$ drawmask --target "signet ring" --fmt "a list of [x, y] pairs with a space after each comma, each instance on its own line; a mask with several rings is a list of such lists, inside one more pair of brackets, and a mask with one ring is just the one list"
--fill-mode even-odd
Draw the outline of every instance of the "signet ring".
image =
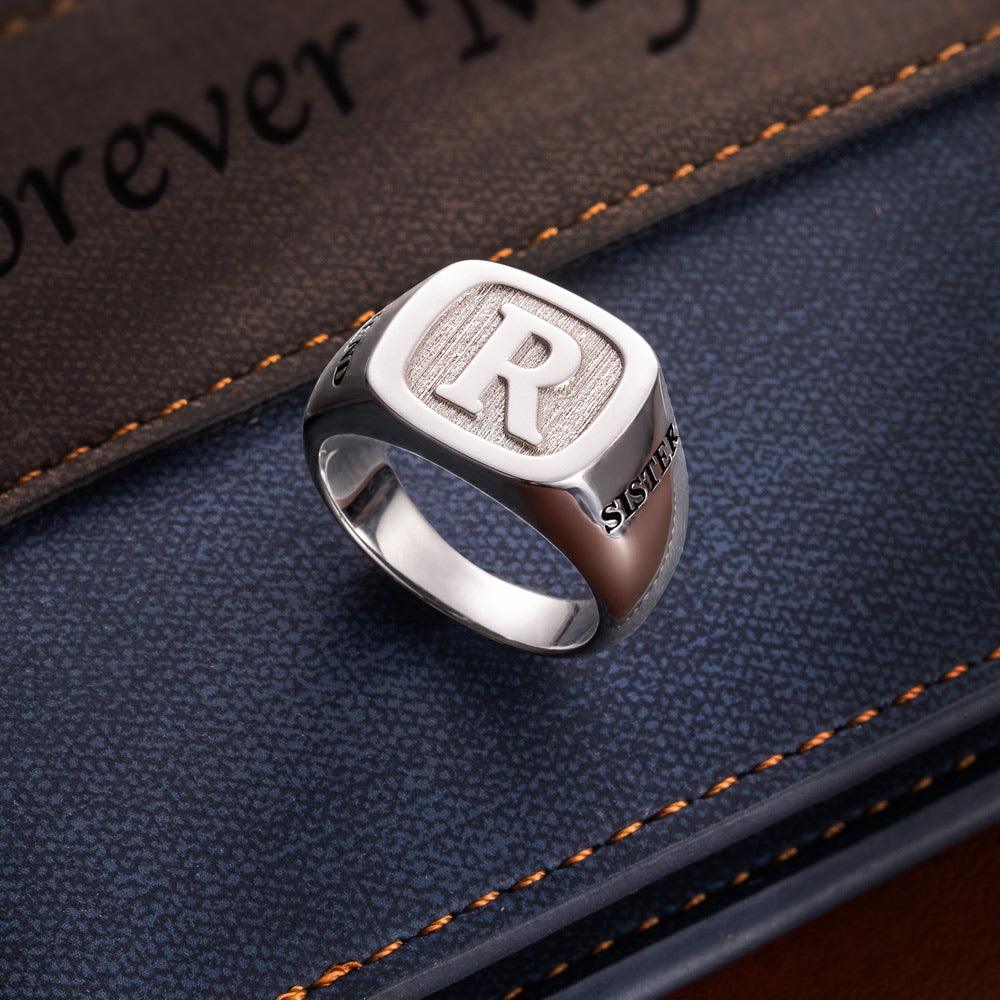
[[[431, 605], [494, 640], [537, 653], [565, 655], [594, 651], [624, 638], [637, 629], [655, 607], [677, 565], [687, 532], [688, 484], [684, 452], [658, 360], [645, 339], [610, 313], [549, 281], [508, 266], [486, 261], [462, 261], [443, 268], [378, 312], [343, 344], [317, 381], [303, 421], [306, 458], [318, 490], [347, 534], [388, 574]], [[539, 592], [487, 571], [446, 542], [402, 486], [390, 449], [407, 451], [461, 478], [523, 520], [564, 555], [579, 574], [579, 595], [566, 597]]]

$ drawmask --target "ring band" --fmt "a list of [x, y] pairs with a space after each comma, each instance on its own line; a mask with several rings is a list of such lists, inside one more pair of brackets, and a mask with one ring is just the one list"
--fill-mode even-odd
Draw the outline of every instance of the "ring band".
[[[382, 310], [349, 338], [320, 376], [306, 409], [304, 435], [307, 461], [319, 491], [346, 532], [393, 577], [430, 604], [493, 639], [538, 653], [567, 654], [600, 649], [631, 634], [654, 608], [677, 564], [685, 538], [688, 500], [685, 458], [657, 358], [641, 336], [605, 311], [544, 279], [490, 261], [464, 261], [445, 267]], [[572, 600], [540, 593], [492, 575], [465, 558], [436, 532], [407, 494], [390, 462], [389, 446], [407, 450], [464, 479], [523, 519], [570, 560], [590, 592]]]

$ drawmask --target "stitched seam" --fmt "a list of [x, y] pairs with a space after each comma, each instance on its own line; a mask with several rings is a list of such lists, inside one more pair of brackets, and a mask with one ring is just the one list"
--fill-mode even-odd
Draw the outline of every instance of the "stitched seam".
[[[741, 869], [657, 913], [648, 916], [613, 938], [604, 938], [586, 951], [556, 964], [542, 974], [527, 980], [502, 994], [498, 1000], [516, 1000], [533, 987], [559, 977], [576, 964], [601, 954], [621, 944], [633, 941], [648, 933], [666, 920], [699, 907], [710, 899], [714, 901], [724, 897], [747, 883], [753, 878], [765, 876], [772, 870], [801, 855], [803, 851], [814, 848], [839, 836], [850, 826], [865, 818], [879, 815], [905, 799], [920, 794], [945, 777], [966, 771], [977, 762], [979, 755], [968, 752], [934, 774], [926, 774], [915, 781], [905, 790], [897, 793], [891, 798], [880, 798], [869, 803], [866, 807], [830, 824], [799, 841], [798, 846], [790, 846], [780, 850], [768, 860], [748, 869]], [[996, 749], [996, 745], [992, 745], [979, 752], [986, 753]]]
[[0, 23], [0, 39], [9, 38], [20, 34], [28, 28], [60, 16], [74, 10], [81, 0], [54, 0], [47, 9], [33, 15], [17, 15], [9, 17]]
[[595, 854], [623, 841], [645, 828], [693, 806], [699, 802], [723, 794], [740, 782], [769, 770], [787, 760], [808, 754], [843, 734], [863, 727], [893, 709], [910, 705], [932, 689], [950, 683], [982, 666], [1000, 662], [1000, 645], [979, 659], [957, 664], [935, 679], [915, 684], [888, 701], [865, 709], [837, 726], [821, 731], [790, 750], [773, 753], [747, 769], [730, 773], [702, 790], [670, 802], [651, 814], [627, 824], [602, 841], [580, 849], [550, 866], [540, 868], [504, 887], [487, 892], [455, 911], [439, 916], [408, 937], [397, 938], [363, 959], [332, 964], [308, 985], [295, 985], [278, 996], [275, 1000], [303, 1000], [315, 991], [328, 987], [343, 977], [375, 963], [409, 944], [438, 932], [456, 919], [478, 912], [502, 897], [537, 884], [557, 872], [583, 863]]
[[635, 200], [679, 181], [715, 163], [720, 162], [777, 136], [791, 128], [800, 126], [826, 116], [831, 112], [858, 102], [879, 91], [906, 80], [920, 72], [1000, 38], [1000, 24], [993, 24], [981, 36], [970, 43], [954, 42], [923, 62], [910, 63], [900, 68], [887, 79], [858, 87], [847, 97], [835, 103], [817, 105], [798, 118], [787, 121], [775, 121], [744, 142], [727, 144], [702, 161], [684, 163], [666, 178], [637, 184], [624, 194], [605, 201], [596, 202], [562, 227], [552, 225], [539, 232], [522, 247], [505, 247], [491, 256], [489, 260], [500, 261], [522, 253], [536, 245], [568, 231], [611, 209]]
[[[635, 185], [624, 194], [592, 204], [567, 224], [545, 228], [519, 247], [504, 247], [488, 257], [496, 263], [528, 251], [533, 247], [589, 221], [603, 213], [672, 184], [795, 127], [805, 125], [833, 111], [864, 99], [877, 91], [902, 82], [926, 69], [1000, 38], [1000, 24], [991, 26], [978, 40], [971, 43], [955, 42], [941, 50], [932, 58], [922, 63], [910, 63], [897, 70], [888, 80], [859, 87], [838, 103], [817, 105], [795, 121], [775, 121], [748, 141], [724, 146], [702, 162], [682, 164], [667, 179]], [[78, 446], [50, 465], [37, 467], [21, 475], [6, 489], [0, 493], [1, 498], [65, 464], [165, 418], [196, 400], [204, 398], [273, 364], [298, 355], [328, 341], [340, 338], [364, 321], [360, 318], [334, 335], [322, 332], [287, 352], [271, 354], [244, 371], [218, 379], [209, 387], [179, 398], [149, 418], [131, 420], [95, 443]], [[58, 0], [54, 6], [75, 5], [80, 0]], [[367, 310], [362, 316], [369, 317], [375, 311]]]
[[271, 354], [245, 369], [230, 376], [224, 376], [198, 392], [176, 399], [150, 418], [131, 421], [119, 427], [108, 436], [95, 444], [78, 446], [50, 466], [37, 468], [20, 476], [13, 485], [0, 494], [0, 500], [14, 490], [31, 482], [49, 472], [90, 452], [161, 420], [197, 401], [214, 394], [279, 362], [296, 356], [328, 342], [339, 346], [347, 333], [357, 329], [375, 315], [374, 311], [368, 310], [357, 317], [345, 328], [333, 334], [323, 331], [285, 352]]

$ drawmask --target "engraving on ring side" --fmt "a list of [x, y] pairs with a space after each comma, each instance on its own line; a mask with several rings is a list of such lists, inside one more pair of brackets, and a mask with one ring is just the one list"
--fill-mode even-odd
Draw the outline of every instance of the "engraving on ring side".
[[343, 381], [349, 369], [354, 352], [368, 334], [379, 314], [375, 314], [366, 321], [344, 344], [335, 357], [339, 357], [332, 381], [335, 387], [339, 386]]
[[601, 515], [605, 530], [609, 535], [621, 530], [628, 521], [635, 515], [658, 486], [671, 467], [679, 442], [676, 426], [671, 424], [651, 457], [624, 490], [603, 508]]

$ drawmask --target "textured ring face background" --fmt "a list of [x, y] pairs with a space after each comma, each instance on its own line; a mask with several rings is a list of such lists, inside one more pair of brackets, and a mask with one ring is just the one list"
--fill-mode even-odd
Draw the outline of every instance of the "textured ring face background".
[[[547, 455], [555, 453], [572, 443], [608, 403], [623, 374], [623, 360], [618, 350], [606, 336], [577, 318], [535, 296], [501, 284], [483, 284], [474, 287], [447, 306], [417, 345], [407, 370], [407, 384], [421, 402], [464, 429], [491, 442], [523, 454]], [[572, 376], [560, 384], [539, 388], [537, 422], [543, 441], [534, 446], [508, 431], [505, 416], [508, 405], [508, 389], [501, 377], [495, 377], [481, 397], [483, 409], [478, 416], [436, 394], [440, 384], [452, 382], [463, 373], [504, 321], [501, 307], [510, 303], [569, 334], [579, 344], [581, 360]], [[510, 359], [518, 366], [530, 369], [541, 365], [551, 352], [547, 342], [530, 332]]]

